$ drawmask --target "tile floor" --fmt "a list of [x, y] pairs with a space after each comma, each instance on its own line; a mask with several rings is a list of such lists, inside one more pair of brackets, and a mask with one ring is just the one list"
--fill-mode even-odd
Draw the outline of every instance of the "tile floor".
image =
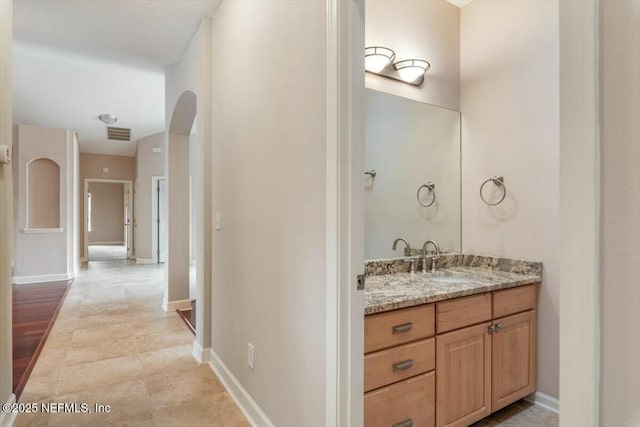
[[16, 427], [31, 426], [162, 426], [248, 426], [249, 424], [208, 365], [198, 365], [191, 354], [193, 337], [176, 313], [166, 313], [161, 309], [162, 291], [162, 267], [157, 265], [136, 265], [132, 261], [90, 263], [73, 283], [53, 329], [20, 399], [21, 402], [68, 402], [111, 405], [110, 413], [77, 414], [73, 413], [43, 414], [20, 414], [16, 421]]
[[521, 400], [482, 420], [472, 425], [472, 427], [557, 427], [559, 424], [558, 414], [546, 409], [523, 400]]
[[126, 246], [122, 245], [90, 245], [87, 247], [88, 251], [88, 259], [92, 261], [106, 261], [127, 260], [127, 253]]

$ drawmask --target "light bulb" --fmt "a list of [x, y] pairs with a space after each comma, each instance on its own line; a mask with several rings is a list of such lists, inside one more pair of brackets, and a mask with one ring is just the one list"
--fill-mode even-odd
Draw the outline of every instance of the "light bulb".
[[365, 58], [365, 69], [369, 71], [375, 72], [379, 72], [383, 70], [389, 63], [389, 58], [382, 55], [372, 55]]
[[424, 74], [425, 70], [419, 67], [412, 66], [410, 67], [406, 67], [397, 71], [402, 79], [408, 82], [412, 82], [419, 78], [420, 76]]

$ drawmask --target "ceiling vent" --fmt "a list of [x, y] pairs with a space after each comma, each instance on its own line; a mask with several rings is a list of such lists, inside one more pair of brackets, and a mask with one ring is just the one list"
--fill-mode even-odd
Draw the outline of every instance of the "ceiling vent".
[[126, 141], [130, 141], [130, 136], [131, 128], [124, 128], [108, 126], [107, 129], [108, 139], [111, 140]]

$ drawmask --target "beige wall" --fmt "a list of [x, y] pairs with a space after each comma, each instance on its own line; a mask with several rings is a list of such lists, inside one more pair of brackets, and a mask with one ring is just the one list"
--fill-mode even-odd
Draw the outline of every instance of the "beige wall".
[[640, 425], [640, 317], [640, 46], [640, 2], [629, 0], [607, 0], [600, 2], [600, 15], [601, 128], [601, 288], [601, 425], [607, 427]]
[[92, 210], [91, 215], [92, 229], [88, 234], [89, 240], [89, 244], [110, 243], [124, 243], [124, 184], [118, 183], [112, 183], [92, 182], [88, 185], [92, 200]]
[[[558, 378], [559, 372], [559, 204], [559, 34], [558, 1], [523, 1], [514, 2], [475, 1], [461, 9], [461, 91], [463, 172], [462, 176], [463, 212], [463, 251], [468, 252], [542, 261], [544, 265], [544, 279], [540, 289], [538, 319], [538, 391], [557, 398], [559, 394]], [[485, 206], [478, 196], [478, 188], [484, 180], [496, 174], [504, 176], [508, 192], [505, 201], [498, 207]]]
[[[195, 131], [195, 143], [193, 147], [196, 161], [193, 168], [193, 206], [196, 228], [195, 239], [196, 251], [196, 299], [203, 310], [196, 310], [196, 341], [206, 352], [211, 346], [211, 322], [210, 318], [212, 253], [211, 249], [212, 213], [211, 209], [212, 191], [212, 121], [206, 119], [196, 120], [195, 129], [182, 129], [181, 135], [189, 136], [189, 131]], [[196, 114], [205, 118], [211, 117], [212, 77], [211, 18], [204, 18], [200, 24], [180, 62], [166, 69], [165, 78], [165, 95], [166, 121], [168, 130], [178, 100], [187, 90], [196, 94]], [[183, 258], [173, 259], [169, 253], [169, 261], [166, 265], [167, 276], [179, 277], [178, 281], [169, 282], [188, 290], [188, 265], [184, 265]], [[172, 228], [181, 229], [183, 223], [188, 223], [189, 213], [187, 208], [173, 213], [169, 212], [169, 235], [177, 232]], [[169, 197], [171, 197], [171, 180], [168, 165], [170, 160], [165, 146], [165, 172], [167, 176]], [[179, 243], [181, 250], [186, 249], [186, 259], [188, 264], [188, 231]], [[184, 200], [184, 206], [188, 206], [188, 200]]]
[[[12, 394], [12, 300], [11, 271], [13, 235], [13, 209], [12, 166], [0, 164], [0, 403], [6, 403]], [[12, 1], [0, 1], [0, 94], [0, 141], [12, 141], [12, 81], [11, 77], [12, 65], [11, 45], [12, 41]], [[0, 413], [0, 424], [6, 414]]]
[[[325, 156], [326, 130], [326, 4], [322, 2], [222, 1], [213, 19], [213, 159], [214, 211], [221, 213], [222, 231], [214, 231], [212, 323], [213, 349], [275, 425], [302, 426], [325, 426], [325, 392], [326, 186]], [[255, 370], [247, 367], [246, 356], [248, 342], [255, 344]], [[287, 64], [283, 68], [263, 64]]]
[[[152, 215], [155, 209], [152, 205], [152, 176], [164, 176], [164, 155], [165, 133], [158, 133], [138, 140], [138, 146], [136, 160], [136, 171], [135, 214], [136, 225], [135, 230], [135, 251], [137, 260], [152, 260], [154, 257], [152, 246], [152, 234], [153, 230]], [[153, 153], [153, 148], [159, 148], [163, 151], [160, 153]]]
[[366, 21], [365, 42], [366, 46], [383, 46], [393, 49], [396, 54], [396, 60], [415, 58], [424, 59], [430, 62], [431, 68], [425, 76], [425, 83], [420, 88], [366, 73], [365, 84], [367, 88], [437, 105], [456, 110], [460, 110], [460, 65], [459, 60], [460, 38], [460, 9], [444, 0], [412, 1], [382, 0], [367, 0], [366, 5]]
[[[74, 145], [72, 132], [62, 129], [56, 129], [25, 125], [18, 125], [14, 137], [14, 146], [18, 146], [14, 153], [14, 186], [15, 208], [14, 229], [15, 237], [13, 274], [15, 278], [49, 275], [57, 275], [59, 281], [64, 279], [64, 275], [72, 274], [74, 269], [69, 270], [69, 244], [68, 233], [73, 234], [73, 221], [69, 215], [72, 208], [72, 193], [69, 191], [73, 180], [73, 165], [69, 163], [69, 158], [73, 158]], [[32, 234], [24, 231], [28, 228], [27, 219], [27, 165], [36, 159], [49, 158], [59, 166], [59, 214], [61, 231]]]
[[[84, 216], [85, 211], [84, 204], [86, 195], [84, 193], [84, 180], [88, 178], [99, 179], [129, 180], [134, 182], [136, 173], [136, 161], [135, 157], [81, 153], [80, 156], [80, 189], [79, 208], [81, 221], [80, 222], [80, 242], [81, 254], [84, 249], [84, 235], [86, 224]], [[101, 172], [104, 165], [110, 168], [108, 173]]]

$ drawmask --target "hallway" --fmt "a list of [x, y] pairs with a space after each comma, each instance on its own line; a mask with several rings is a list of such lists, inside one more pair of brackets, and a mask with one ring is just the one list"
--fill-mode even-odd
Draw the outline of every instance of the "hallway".
[[127, 260], [127, 249], [125, 245], [96, 245], [92, 244], [88, 246], [88, 261], [110, 261]]
[[209, 366], [198, 364], [191, 354], [193, 336], [175, 312], [166, 313], [161, 309], [163, 269], [157, 265], [136, 265], [130, 261], [94, 263], [83, 269], [72, 285], [47, 342], [21, 397], [20, 402], [52, 402], [87, 403], [92, 410], [95, 404], [110, 405], [110, 413], [94, 413], [22, 414], [17, 417], [16, 426], [77, 426], [90, 424], [104, 426], [248, 426], [248, 423]]

